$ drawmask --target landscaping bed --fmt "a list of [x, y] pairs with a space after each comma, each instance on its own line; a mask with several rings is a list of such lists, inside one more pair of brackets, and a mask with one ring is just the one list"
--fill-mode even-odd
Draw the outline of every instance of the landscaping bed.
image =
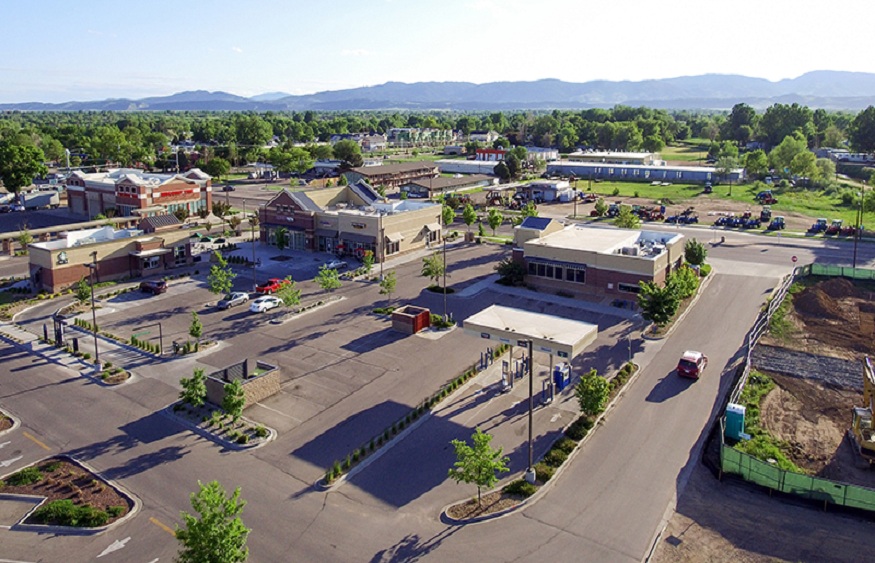
[[124, 516], [133, 508], [132, 500], [87, 469], [69, 458], [59, 456], [44, 460], [5, 478], [0, 486], [0, 493], [39, 496], [45, 497], [46, 501], [26, 518], [24, 524], [55, 525], [81, 527], [99, 527], [115, 521]]
[[11, 417], [7, 416], [5, 413], [0, 412], [0, 432], [10, 429], [14, 423]]
[[262, 425], [253, 422], [241, 416], [236, 422], [231, 416], [218, 407], [208, 403], [198, 407], [183, 403], [175, 403], [171, 409], [174, 415], [197, 427], [200, 431], [214, 438], [218, 441], [230, 444], [235, 444], [239, 447], [253, 447], [263, 444], [271, 438], [271, 431]]

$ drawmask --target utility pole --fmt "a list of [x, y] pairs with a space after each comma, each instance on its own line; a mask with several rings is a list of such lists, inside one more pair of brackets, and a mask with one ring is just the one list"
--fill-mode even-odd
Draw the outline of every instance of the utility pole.
[[91, 251], [92, 263], [88, 265], [90, 277], [91, 301], [93, 327], [93, 333], [95, 353], [95, 364], [99, 367], [100, 365], [97, 332], [98, 328], [96, 320], [96, 313], [94, 291], [94, 284], [95, 272], [97, 268], [97, 251]]
[[533, 341], [530, 339], [521, 341], [517, 344], [526, 346], [528, 354], [528, 359], [527, 364], [529, 379], [529, 395], [528, 418], [528, 462], [527, 469], [525, 473], [525, 480], [533, 485], [536, 479], [536, 473], [533, 467], [533, 408], [534, 404], [533, 397]]

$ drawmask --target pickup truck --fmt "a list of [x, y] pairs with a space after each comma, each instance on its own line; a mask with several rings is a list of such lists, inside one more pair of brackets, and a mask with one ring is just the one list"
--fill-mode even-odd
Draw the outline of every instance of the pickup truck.
[[288, 281], [283, 279], [277, 278], [270, 278], [265, 282], [256, 286], [255, 291], [259, 294], [272, 294], [279, 290], [283, 286], [289, 283]]

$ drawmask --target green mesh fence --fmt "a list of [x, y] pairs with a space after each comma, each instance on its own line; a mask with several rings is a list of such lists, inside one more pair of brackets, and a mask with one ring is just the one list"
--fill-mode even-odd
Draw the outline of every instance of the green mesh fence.
[[784, 471], [766, 462], [757, 459], [724, 444], [721, 449], [721, 467], [724, 472], [738, 475], [746, 480], [771, 489], [813, 500], [875, 512], [875, 490], [864, 487], [836, 482], [821, 478]]
[[814, 263], [810, 265], [798, 268], [798, 275], [814, 275], [819, 276], [842, 277], [853, 279], [866, 280], [875, 280], [875, 270], [827, 265]]

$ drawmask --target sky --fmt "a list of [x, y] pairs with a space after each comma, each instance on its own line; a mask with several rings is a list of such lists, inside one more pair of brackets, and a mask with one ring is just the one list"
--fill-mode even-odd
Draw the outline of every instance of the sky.
[[0, 103], [77, 101], [162, 96], [188, 90], [223, 91], [247, 97], [268, 92], [303, 94], [396, 82], [457, 81], [479, 83], [554, 78], [570, 82], [640, 80], [709, 74], [737, 74], [776, 81], [816, 70], [875, 72], [875, 59], [867, 26], [875, 17], [875, 0], [847, 0], [834, 4], [811, 0], [497, 0], [212, 0], [201, 2], [154, 0], [0, 0]]

